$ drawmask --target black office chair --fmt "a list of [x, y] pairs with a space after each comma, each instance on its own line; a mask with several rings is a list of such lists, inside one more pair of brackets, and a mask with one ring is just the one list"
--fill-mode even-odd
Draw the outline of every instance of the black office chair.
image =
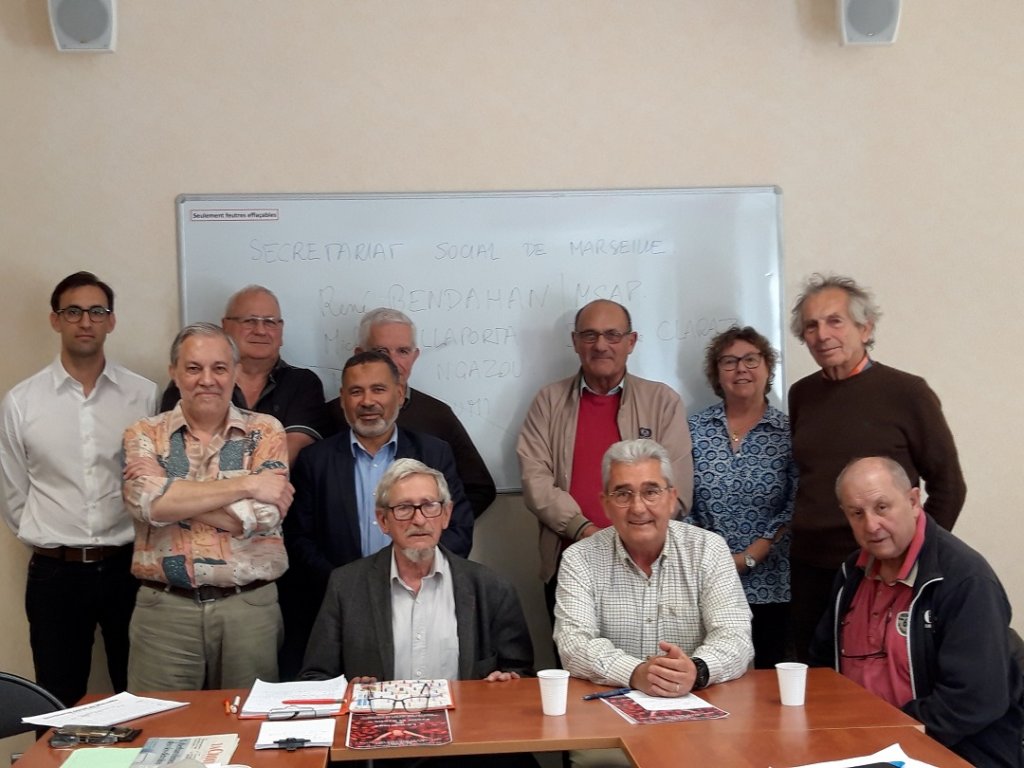
[[[36, 729], [36, 726], [22, 722], [23, 717], [38, 715], [64, 709], [64, 705], [53, 695], [33, 682], [13, 674], [0, 672], [0, 739]], [[46, 729], [40, 729], [40, 733]]]

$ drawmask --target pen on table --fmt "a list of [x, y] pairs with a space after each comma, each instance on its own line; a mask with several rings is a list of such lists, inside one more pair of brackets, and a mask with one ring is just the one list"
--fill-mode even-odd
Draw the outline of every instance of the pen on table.
[[233, 714], [238, 713], [240, 706], [240, 696], [236, 695], [233, 700], [230, 707], [230, 712]]
[[627, 694], [632, 690], [630, 687], [624, 687], [605, 691], [588, 694], [583, 696], [583, 700], [591, 700], [602, 699]]
[[282, 704], [289, 705], [319, 705], [342, 704], [344, 699], [324, 698], [326, 699], [294, 699], [282, 700]]
[[230, 715], [231, 713], [230, 707], [231, 703], [229, 699], [224, 699], [223, 703], [224, 707], [224, 711], [225, 715]]

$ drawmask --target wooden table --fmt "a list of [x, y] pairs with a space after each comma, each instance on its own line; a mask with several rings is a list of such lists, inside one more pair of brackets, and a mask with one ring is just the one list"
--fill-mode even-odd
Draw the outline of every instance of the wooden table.
[[727, 766], [731, 768], [781, 768], [875, 753], [895, 743], [909, 756], [940, 768], [971, 768], [970, 764], [949, 751], [915, 727], [848, 728], [814, 730], [758, 731], [730, 733], [727, 737], [695, 736], [678, 727], [659, 725], [641, 726], [659, 731], [624, 737], [622, 748], [636, 765], [645, 768], [686, 765], [701, 766]]
[[[731, 714], [722, 720], [646, 725], [631, 725], [603, 701], [582, 701], [583, 694], [605, 688], [571, 678], [566, 717], [546, 717], [541, 713], [538, 683], [534, 678], [500, 683], [469, 681], [452, 683], [457, 707], [449, 712], [454, 743], [439, 747], [351, 750], [344, 747], [347, 718], [338, 718], [330, 758], [337, 761], [445, 755], [556, 751], [572, 749], [620, 748], [641, 768], [657, 768], [685, 764], [747, 768], [783, 767], [872, 753], [897, 742], [909, 756], [943, 768], [970, 768], [966, 763], [925, 735], [916, 721], [829, 669], [810, 669], [805, 707], [781, 707], [774, 671], [752, 671], [740, 679], [701, 691], [699, 696]], [[205, 691], [153, 694], [162, 698], [192, 702], [188, 707], [133, 721], [144, 733], [130, 746], [140, 746], [150, 736], [192, 736], [237, 731], [241, 739], [231, 763], [261, 768], [324, 768], [328, 750], [313, 747], [292, 752], [252, 749], [261, 722], [224, 715], [223, 700], [245, 691]], [[19, 768], [57, 768], [71, 751], [50, 749], [45, 739], [33, 745], [18, 764]]]
[[[291, 753], [281, 750], [255, 750], [254, 745], [262, 720], [241, 720], [233, 715], [224, 715], [223, 699], [241, 695], [243, 702], [248, 690], [231, 690], [226, 691], [185, 691], [148, 694], [161, 699], [190, 702], [189, 706], [135, 720], [130, 725], [142, 729], [142, 733], [134, 741], [122, 746], [141, 747], [150, 736], [181, 737], [237, 732], [240, 737], [239, 744], [231, 760], [231, 764], [241, 764], [259, 768], [323, 768], [327, 760], [327, 748], [304, 748]], [[16, 763], [17, 768], [55, 768], [63, 763], [73, 750], [50, 748], [47, 736], [32, 745]], [[82, 701], [98, 700], [101, 696], [91, 696]]]
[[869, 753], [899, 741], [908, 754], [942, 767], [965, 768], [969, 765], [923, 734], [918, 722], [830, 669], [809, 669], [805, 707], [782, 707], [774, 671], [751, 671], [738, 680], [708, 688], [698, 695], [730, 714], [724, 719], [685, 723], [632, 725], [602, 701], [582, 701], [583, 694], [606, 688], [571, 678], [566, 717], [545, 717], [541, 712], [538, 682], [533, 678], [497, 683], [470, 681], [452, 683], [457, 707], [449, 712], [454, 743], [445, 746], [396, 748], [384, 750], [350, 750], [345, 747], [345, 718], [339, 721], [330, 755], [335, 762], [370, 758], [554, 751], [572, 749], [621, 748], [642, 768], [679, 764], [680, 756], [691, 755], [696, 765], [783, 766]]

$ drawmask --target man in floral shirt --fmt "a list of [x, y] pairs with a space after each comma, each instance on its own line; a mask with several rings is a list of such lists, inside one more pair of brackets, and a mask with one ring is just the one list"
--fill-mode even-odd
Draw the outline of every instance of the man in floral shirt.
[[170, 411], [137, 422], [125, 431], [125, 504], [135, 519], [136, 536], [132, 571], [141, 584], [131, 625], [128, 685], [131, 691], [250, 687], [255, 679], [277, 680], [277, 651], [283, 632], [275, 582], [288, 566], [279, 523], [292, 501], [293, 489], [288, 479], [286, 434], [274, 417], [238, 409], [231, 404], [239, 357], [233, 341], [216, 325], [199, 323], [183, 328], [172, 345], [170, 375], [181, 392], [181, 401]]

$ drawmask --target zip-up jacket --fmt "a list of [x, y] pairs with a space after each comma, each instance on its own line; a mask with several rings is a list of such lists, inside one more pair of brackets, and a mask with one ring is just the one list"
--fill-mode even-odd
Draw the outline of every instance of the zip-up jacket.
[[[928, 517], [924, 543], [919, 555], [906, 636], [912, 697], [901, 709], [924, 724], [929, 735], [976, 766], [1024, 767], [1024, 700], [1024, 677], [1011, 652], [1010, 605], [1000, 581], [983, 557]], [[837, 575], [829, 608], [820, 622], [811, 649], [812, 664], [840, 669], [840, 625], [866, 572], [856, 565], [859, 551], [848, 557]]]

